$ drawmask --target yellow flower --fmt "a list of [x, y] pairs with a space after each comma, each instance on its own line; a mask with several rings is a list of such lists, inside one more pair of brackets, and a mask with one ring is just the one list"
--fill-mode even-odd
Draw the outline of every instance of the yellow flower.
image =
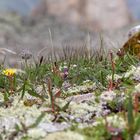
[[3, 74], [7, 76], [12, 76], [18, 71], [15, 69], [5, 69], [4, 71], [3, 69]]

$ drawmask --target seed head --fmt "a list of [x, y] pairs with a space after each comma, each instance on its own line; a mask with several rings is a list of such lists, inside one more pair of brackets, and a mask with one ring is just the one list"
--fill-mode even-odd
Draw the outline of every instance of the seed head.
[[31, 58], [32, 57], [32, 53], [27, 49], [23, 50], [22, 51], [20, 54], [21, 58], [25, 60], [27, 60]]

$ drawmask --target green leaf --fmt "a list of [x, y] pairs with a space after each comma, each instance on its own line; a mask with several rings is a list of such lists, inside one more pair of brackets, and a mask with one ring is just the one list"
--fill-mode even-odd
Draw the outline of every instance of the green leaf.
[[15, 124], [15, 127], [16, 131], [20, 131], [20, 126], [17, 124]]
[[32, 96], [39, 98], [42, 100], [45, 100], [44, 97], [36, 93], [36, 92], [33, 88], [32, 90], [28, 90], [28, 93]]
[[136, 119], [135, 123], [134, 132], [137, 133], [138, 131], [139, 129], [140, 131], [140, 116]]
[[21, 89], [22, 89], [22, 93], [21, 98], [22, 100], [25, 94], [26, 88], [26, 84], [27, 84], [26, 80], [25, 80], [23, 85]]
[[68, 110], [69, 105], [71, 101], [72, 100], [68, 101], [63, 107], [61, 107], [56, 104], [55, 105], [59, 111], [61, 111], [65, 112], [66, 110], [67, 108]]
[[104, 87], [105, 85], [105, 79], [103, 71], [100, 72], [101, 82]]
[[4, 95], [4, 102], [9, 101], [9, 96], [8, 92], [5, 92]]
[[53, 78], [54, 84], [59, 87], [61, 87], [63, 82], [63, 81], [60, 76], [55, 75]]
[[37, 127], [42, 120], [45, 116], [45, 113], [43, 113], [40, 115], [39, 116], [34, 123], [29, 126], [28, 128], [33, 128]]
[[62, 111], [66, 111], [67, 108], [68, 110], [69, 105], [71, 102], [71, 100], [65, 104], [62, 108]]
[[127, 115], [129, 128], [132, 128], [134, 123], [133, 109], [132, 97], [130, 95], [128, 99], [128, 104], [127, 108], [128, 110], [128, 114]]

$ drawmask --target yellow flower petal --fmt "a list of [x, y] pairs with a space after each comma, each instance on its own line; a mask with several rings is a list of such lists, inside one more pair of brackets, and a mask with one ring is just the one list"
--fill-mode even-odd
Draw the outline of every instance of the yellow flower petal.
[[4, 71], [3, 69], [3, 74], [7, 76], [13, 76], [16, 72], [18, 70], [14, 69], [5, 69]]

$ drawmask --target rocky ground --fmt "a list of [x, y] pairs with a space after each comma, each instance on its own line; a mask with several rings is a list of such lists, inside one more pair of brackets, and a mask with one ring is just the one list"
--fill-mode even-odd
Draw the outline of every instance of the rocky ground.
[[[105, 60], [100, 59], [104, 52], [100, 51], [98, 56], [94, 56], [94, 60], [89, 61], [89, 57], [84, 59], [84, 55], [82, 52], [78, 62], [78, 55], [70, 66], [68, 62], [63, 62], [57, 67], [50, 64], [52, 63], [43, 64], [41, 61], [32, 67], [23, 59], [24, 69], [8, 69], [1, 67], [0, 72], [0, 122], [0, 139], [16, 140], [21, 139], [25, 140], [32, 139], [34, 140], [39, 139], [58, 140], [62, 139], [73, 140], [88, 140], [97, 137], [97, 140], [102, 138], [106, 140], [108, 136], [112, 138], [121, 134], [121, 139], [124, 137], [135, 136], [137, 140], [139, 135], [137, 131], [133, 134], [128, 131], [136, 127], [135, 126], [127, 123], [127, 117], [124, 113], [126, 112], [125, 103], [128, 102], [128, 113], [129, 111], [128, 121], [132, 118], [136, 126], [140, 123], [140, 118], [138, 114], [133, 115], [131, 106], [132, 102], [128, 97], [130, 90], [134, 98], [136, 93], [139, 93], [140, 86], [139, 82], [140, 77], [139, 73], [140, 69], [137, 59], [134, 58], [127, 55], [122, 60], [120, 57], [114, 58], [112, 64], [115, 64], [115, 72], [113, 75], [113, 66], [110, 62], [110, 57], [108, 62]], [[14, 14], [2, 14], [0, 17], [0, 48], [7, 48], [16, 53], [14, 54], [6, 53], [2, 51], [1, 59], [3, 60], [5, 55], [6, 66], [15, 68], [20, 66], [21, 54], [25, 57], [24, 51], [30, 57], [31, 53], [35, 59], [43, 55], [48, 57], [52, 51], [57, 53], [61, 53], [63, 47], [73, 48], [82, 47], [87, 46], [87, 47], [99, 49], [102, 45], [105, 49], [119, 49], [127, 39], [127, 33], [131, 25], [115, 31], [104, 31], [99, 33], [89, 31], [81, 27], [65, 24], [58, 20], [50, 17], [39, 19], [36, 23], [29, 19], [24, 19]], [[11, 81], [12, 72], [16, 71], [15, 75], [15, 79]], [[53, 106], [53, 97], [57, 98], [55, 101], [56, 113]], [[49, 82], [49, 76], [52, 78], [54, 83]], [[135, 107], [135, 112], [138, 113], [139, 108]], [[63, 82], [60, 88], [59, 82]], [[51, 89], [51, 84], [54, 86]], [[101, 116], [106, 116], [105, 119]], [[66, 129], [68, 131], [61, 131]], [[7, 69], [10, 72], [6, 72]], [[139, 126], [136, 129], [139, 130]]]

